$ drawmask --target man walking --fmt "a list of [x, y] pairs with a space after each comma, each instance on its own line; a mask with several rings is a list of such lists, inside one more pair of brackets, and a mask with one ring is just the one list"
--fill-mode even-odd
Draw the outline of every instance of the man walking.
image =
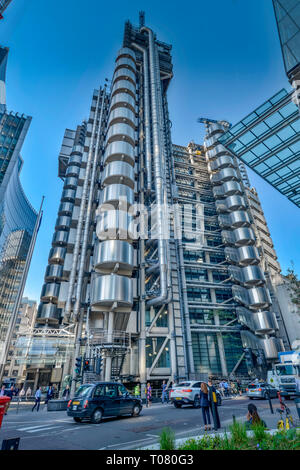
[[168, 398], [167, 385], [165, 380], [164, 379], [162, 386], [162, 404], [166, 403], [167, 405], [168, 403]]
[[39, 411], [41, 398], [41, 387], [39, 387], [36, 392], [35, 395], [35, 403], [32, 409], [32, 413], [37, 406], [37, 412]]
[[45, 402], [45, 405], [48, 404], [49, 400], [51, 400], [52, 399], [54, 395], [54, 391], [53, 386], [50, 385], [48, 388]]
[[226, 380], [224, 380], [223, 383], [224, 393], [227, 398], [229, 395], [229, 386]]
[[139, 384], [136, 384], [134, 390], [135, 399], [136, 398], [140, 398], [140, 388]]
[[213, 417], [214, 425], [214, 429], [217, 430], [222, 427], [221, 426], [220, 419], [219, 417], [217, 403], [216, 389], [213, 384], [211, 379], [209, 379], [208, 382], [209, 399], [211, 411]]

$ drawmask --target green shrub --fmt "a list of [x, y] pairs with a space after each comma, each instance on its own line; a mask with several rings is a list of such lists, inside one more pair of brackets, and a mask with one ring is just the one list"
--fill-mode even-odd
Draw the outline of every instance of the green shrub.
[[247, 432], [245, 424], [235, 421], [230, 427], [229, 425], [229, 429], [231, 433], [231, 440], [234, 445], [238, 448], [243, 447], [248, 443], [248, 439]]
[[162, 450], [174, 450], [175, 448], [175, 434], [171, 428], [163, 428], [163, 429], [159, 436], [160, 436], [159, 441], [161, 451]]

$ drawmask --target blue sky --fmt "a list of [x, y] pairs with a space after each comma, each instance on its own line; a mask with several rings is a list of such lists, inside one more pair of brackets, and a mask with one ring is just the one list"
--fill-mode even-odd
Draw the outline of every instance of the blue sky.
[[[88, 116], [93, 89], [104, 83], [104, 79], [112, 76], [115, 56], [122, 43], [124, 23], [128, 18], [137, 25], [139, 10], [146, 10], [146, 23], [158, 33], [159, 39], [173, 45], [174, 78], [169, 89], [169, 107], [172, 124], [172, 139], [174, 143], [185, 145], [191, 140], [202, 143], [204, 128], [196, 122], [199, 116], [227, 120], [234, 124], [283, 87], [289, 87], [284, 70], [271, 0], [189, 0], [185, 2], [174, 0], [129, 1], [73, 0], [13, 0], [0, 24], [0, 43], [10, 48], [7, 75], [7, 109], [33, 116], [33, 120], [22, 151], [24, 162], [21, 179], [26, 193], [34, 207], [39, 208], [41, 196], [45, 194], [44, 215], [24, 294], [38, 300], [40, 295], [63, 183], [57, 176], [57, 158], [65, 128], [73, 128]], [[300, 273], [299, 232], [299, 209], [256, 175], [249, 171], [251, 181], [258, 191], [283, 271], [294, 261], [297, 273]]]

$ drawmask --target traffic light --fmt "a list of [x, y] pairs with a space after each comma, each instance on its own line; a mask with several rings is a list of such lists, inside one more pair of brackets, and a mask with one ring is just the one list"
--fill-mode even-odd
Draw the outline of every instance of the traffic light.
[[102, 371], [103, 361], [102, 357], [101, 356], [96, 359], [96, 366], [95, 373], [98, 375], [100, 375]]
[[82, 357], [77, 357], [75, 361], [75, 371], [77, 375], [80, 375], [81, 371], [82, 363]]
[[89, 371], [90, 369], [90, 361], [89, 359], [85, 359], [83, 369], [83, 371]]

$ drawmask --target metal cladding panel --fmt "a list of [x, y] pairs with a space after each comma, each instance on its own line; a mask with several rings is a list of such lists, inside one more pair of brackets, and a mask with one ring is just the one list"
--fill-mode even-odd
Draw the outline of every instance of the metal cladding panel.
[[219, 170], [227, 168], [235, 168], [236, 166], [234, 159], [230, 156], [229, 155], [225, 155], [217, 158], [212, 162], [210, 164], [212, 170]]
[[253, 230], [250, 228], [245, 227], [241, 227], [232, 231], [234, 237], [236, 246], [247, 245], [254, 245], [255, 243], [255, 236]]
[[104, 307], [106, 310], [114, 307], [114, 311], [118, 311], [118, 309], [125, 309], [130, 312], [133, 304], [133, 292], [132, 279], [114, 274], [95, 277], [93, 277], [91, 283], [91, 303], [93, 307]]
[[47, 282], [52, 280], [59, 279], [63, 277], [63, 269], [62, 265], [58, 265], [54, 264], [55, 265], [48, 265], [46, 269], [45, 278], [45, 279]]
[[133, 189], [134, 189], [134, 171], [133, 167], [129, 164], [125, 162], [116, 161], [110, 163], [106, 166], [104, 170], [102, 179], [102, 183], [106, 185], [115, 184], [121, 183], [126, 185]]
[[256, 288], [248, 289], [249, 299], [249, 303], [251, 308], [264, 308], [269, 307], [272, 303], [269, 292], [265, 287], [254, 287]]
[[239, 177], [236, 171], [232, 168], [226, 168], [221, 170], [217, 173], [213, 175], [212, 174], [211, 180], [212, 184], [217, 184], [224, 183], [228, 181], [239, 181]]
[[229, 274], [232, 281], [237, 282], [242, 284], [244, 280], [243, 275], [242, 269], [238, 267], [234, 266], [229, 266], [228, 269]]
[[102, 270], [113, 270], [116, 266], [118, 264], [119, 273], [122, 274], [121, 271], [127, 271], [131, 272], [133, 268], [133, 255], [134, 251], [132, 245], [126, 241], [116, 240], [109, 240], [99, 243], [95, 243], [94, 256], [93, 258], [95, 269]]
[[261, 334], [267, 334], [272, 332], [273, 331], [278, 330], [278, 325], [273, 312], [269, 311], [263, 311], [259, 312], [253, 312], [253, 320], [255, 331]]
[[232, 227], [238, 227], [249, 226], [251, 223], [248, 213], [245, 211], [235, 211], [230, 214], [230, 219]]
[[71, 217], [65, 216], [59, 216], [56, 221], [55, 230], [67, 230], [70, 228], [71, 222]]
[[66, 177], [78, 177], [78, 176], [80, 172], [80, 168], [79, 166], [71, 165], [67, 167], [66, 173]]
[[136, 88], [134, 84], [129, 80], [126, 80], [120, 79], [116, 81], [115, 81], [112, 88], [112, 95], [114, 95], [117, 89], [118, 90], [123, 90], [126, 92], [131, 92], [135, 97], [136, 89]]
[[246, 202], [244, 198], [240, 196], [229, 196], [231, 197], [227, 197], [225, 201], [225, 204], [228, 210], [231, 211], [243, 209], [247, 207], [247, 206]]
[[68, 232], [64, 231], [56, 231], [54, 234], [52, 241], [52, 244], [55, 246], [66, 246], [67, 244], [68, 236]]
[[65, 179], [64, 188], [65, 189], [76, 189], [78, 184], [78, 179], [74, 177], [68, 177]]
[[211, 160], [223, 155], [231, 155], [231, 154], [227, 148], [221, 144], [219, 144], [214, 148], [209, 150], [208, 153], [208, 158]]
[[213, 192], [214, 196], [216, 199], [235, 195], [243, 195], [243, 191], [240, 184], [238, 182], [234, 181], [231, 181], [224, 183], [220, 186], [214, 186], [213, 188]]
[[71, 155], [68, 162], [69, 165], [76, 165], [80, 167], [81, 165], [82, 156], [77, 154], [71, 154]]
[[122, 47], [118, 52], [116, 61], [122, 56], [127, 56], [129, 55], [133, 60], [134, 62], [136, 59], [136, 55], [134, 51], [130, 48], [126, 47]]
[[39, 306], [37, 315], [36, 319], [39, 320], [39, 323], [47, 323], [52, 324], [50, 323], [57, 324], [59, 321], [59, 313], [57, 309], [56, 305], [50, 303], [46, 304], [41, 303]]
[[66, 254], [66, 248], [62, 247], [55, 247], [50, 250], [49, 258], [48, 260], [50, 264], [63, 264]]
[[134, 204], [134, 193], [132, 189], [127, 186], [123, 184], [111, 184], [108, 186], [106, 186], [101, 194], [101, 204], [109, 204], [117, 208], [120, 204], [124, 205], [129, 206]]
[[48, 301], [46, 300], [52, 301], [50, 300], [55, 301], [57, 302], [59, 293], [59, 289], [60, 285], [55, 283], [47, 283], [43, 285], [41, 293], [41, 300], [44, 301]]
[[63, 203], [61, 203], [59, 207], [58, 214], [60, 216], [71, 216], [73, 211], [73, 203], [65, 202]]
[[256, 265], [252, 266], [248, 266], [243, 268], [242, 269], [243, 282], [248, 286], [254, 285], [258, 285], [265, 282], [265, 278], [262, 270], [260, 266]]
[[125, 123], [117, 123], [110, 126], [107, 133], [107, 143], [120, 140], [121, 141], [125, 140], [134, 145], [135, 143], [135, 132], [133, 128], [129, 125]]
[[64, 202], [69, 202], [74, 203], [75, 201], [75, 199], [76, 191], [72, 189], [65, 189], [64, 191], [63, 189], [61, 201]]
[[134, 228], [134, 218], [124, 211], [112, 210], [100, 212], [97, 223], [96, 230], [97, 237], [101, 240], [112, 239], [116, 239], [129, 240], [134, 239], [134, 232], [132, 231]]
[[273, 337], [269, 337], [271, 338], [261, 339], [262, 350], [263, 348], [264, 352], [264, 353], [267, 360], [271, 360], [278, 359], [278, 352], [285, 351], [284, 347], [283, 342], [281, 339]]
[[135, 60], [128, 57], [120, 57], [120, 58], [116, 60], [116, 68], [124, 68], [123, 66], [131, 67], [135, 72], [136, 68]]
[[112, 161], [124, 161], [134, 166], [135, 162], [134, 147], [130, 143], [122, 141], [116, 141], [118, 142], [113, 142], [108, 145], [105, 152], [104, 159], [104, 163], [106, 164]]
[[136, 82], [136, 75], [133, 71], [129, 69], [124, 67], [125, 68], [120, 68], [115, 71], [113, 78], [113, 82], [122, 77], [126, 78], [130, 78], [132, 81]]
[[220, 138], [224, 133], [223, 131], [218, 131], [220, 132], [216, 133], [211, 137], [206, 137], [204, 140], [204, 144], [207, 150], [209, 150], [218, 143], [218, 141]]
[[135, 128], [135, 115], [131, 109], [127, 107], [118, 107], [113, 109], [110, 113], [108, 121], [108, 126], [110, 126], [112, 122], [119, 121], [117, 122], [122, 122], [122, 121], [127, 123], [133, 127], [134, 130]]
[[210, 124], [209, 124], [207, 133], [208, 135], [208, 137], [210, 137], [216, 133], [224, 133], [224, 129], [222, 125], [217, 123], [212, 123]]
[[246, 246], [238, 248], [238, 255], [239, 263], [243, 266], [245, 266], [249, 264], [258, 264], [260, 260], [258, 251], [256, 247], [254, 246]]
[[126, 93], [120, 91], [113, 96], [111, 100], [110, 106], [111, 110], [112, 108], [116, 108], [120, 106], [127, 106], [134, 111], [135, 111], [135, 100], [130, 94]]

